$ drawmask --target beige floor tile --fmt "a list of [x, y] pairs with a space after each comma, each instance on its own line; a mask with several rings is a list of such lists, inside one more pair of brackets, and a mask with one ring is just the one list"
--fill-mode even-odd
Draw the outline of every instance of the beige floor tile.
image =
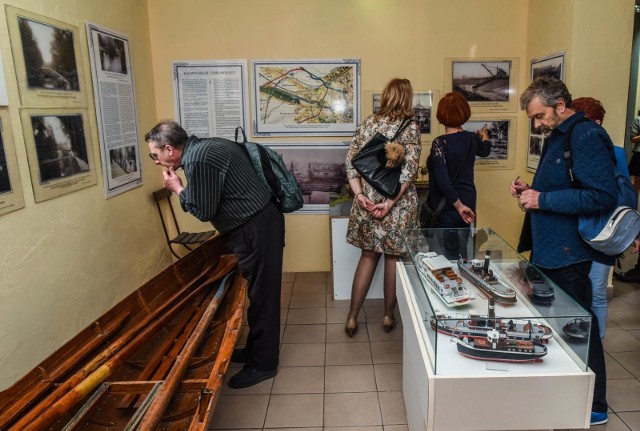
[[402, 341], [387, 341], [383, 342], [371, 342], [371, 350], [374, 364], [393, 363], [402, 363]]
[[640, 306], [640, 288], [637, 288], [632, 291], [620, 297], [624, 302], [634, 307], [634, 310], [637, 310], [637, 307]]
[[286, 308], [290, 307], [290, 304], [292, 296], [291, 294], [282, 294], [281, 297], [281, 308]]
[[367, 327], [370, 339], [371, 342], [380, 341], [393, 341], [402, 340], [403, 331], [401, 323], [397, 321], [397, 326], [389, 332], [385, 332], [381, 321], [377, 321], [375, 322], [368, 322]]
[[326, 365], [349, 365], [372, 364], [372, 360], [371, 351], [369, 343], [326, 343]]
[[272, 394], [297, 394], [324, 393], [325, 389], [324, 376], [324, 367], [319, 366], [317, 367], [280, 367], [274, 381], [272, 389]]
[[638, 340], [640, 340], [640, 329], [636, 330], [630, 330], [628, 331], [632, 336]]
[[351, 365], [349, 366], [326, 366], [325, 371], [325, 393], [350, 392], [371, 392], [376, 390], [373, 365]]
[[635, 311], [634, 307], [633, 307], [624, 300], [629, 298], [627, 295], [619, 297], [615, 297], [608, 301], [608, 312], [631, 312]]
[[325, 343], [307, 343], [305, 344], [282, 344], [280, 352], [280, 366], [325, 366]]
[[324, 427], [324, 431], [383, 431], [383, 427], [381, 426], [366, 426], [362, 427]]
[[402, 390], [402, 364], [374, 364], [374, 370], [377, 388], [378, 391], [395, 391]]
[[269, 402], [269, 395], [221, 395], [218, 400], [212, 421], [209, 426], [210, 429], [263, 428]]
[[403, 425], [407, 423], [404, 400], [401, 391], [391, 391], [389, 392], [380, 392], [378, 393], [383, 422], [383, 425]]
[[607, 379], [622, 379], [633, 378], [633, 375], [630, 373], [612, 357], [609, 354], [605, 353], [606, 373]]
[[334, 324], [327, 324], [327, 343], [346, 342], [369, 342], [369, 337], [366, 324], [364, 323], [358, 323], [358, 328], [354, 335], [351, 337], [344, 331], [345, 323], [338, 323]]
[[611, 409], [616, 412], [633, 411], [638, 411], [640, 404], [640, 382], [635, 379], [616, 379], [616, 380], [607, 380], [607, 400]]
[[377, 392], [367, 392], [363, 393], [347, 393], [325, 394], [324, 417], [324, 424], [326, 427], [382, 425], [382, 421], [378, 399]]
[[294, 284], [293, 289], [293, 294], [326, 294], [328, 289], [327, 288], [327, 284], [325, 280], [312, 280], [310, 281], [302, 282], [298, 281]]
[[283, 282], [281, 286], [281, 295], [288, 294], [286, 295], [290, 295], [292, 294], [293, 286], [293, 282], [289, 283], [285, 283]]
[[281, 324], [285, 324], [287, 321], [288, 314], [290, 309], [282, 307], [284, 308], [281, 308], [280, 319]]
[[290, 308], [317, 308], [326, 307], [326, 294], [311, 294], [305, 295], [293, 294], [291, 298]]
[[292, 272], [283, 272], [282, 277], [282, 282], [285, 283], [292, 283], [295, 281], [296, 277], [296, 273]]
[[343, 299], [337, 300], [333, 298], [333, 294], [330, 290], [328, 291], [326, 299], [327, 299], [326, 304], [327, 308], [340, 308], [349, 307], [350, 305], [350, 300], [348, 299]]
[[384, 427], [384, 431], [408, 431], [408, 426], [406, 425], [385, 425]]
[[631, 312], [610, 312], [609, 314], [614, 321], [624, 329], [627, 330], [640, 329], [640, 314], [636, 311]]
[[607, 330], [604, 341], [604, 348], [606, 352], [613, 353], [617, 352], [640, 351], [640, 340], [638, 340], [625, 330]]
[[265, 428], [315, 427], [319, 427], [323, 426], [323, 394], [298, 394], [296, 395], [272, 395], [269, 401], [265, 424]]
[[327, 317], [327, 308], [293, 308], [289, 310], [287, 324], [325, 324]]
[[[287, 324], [284, 332], [283, 343], [324, 343], [326, 339], [326, 325], [293, 325]], [[288, 311], [291, 313], [292, 310]]]
[[[347, 318], [349, 310], [348, 306], [346, 307], [341, 307], [327, 308], [327, 323], [340, 323], [345, 324]], [[366, 316], [364, 312], [360, 312], [357, 319], [358, 323], [366, 323]]]
[[609, 315], [608, 314], [606, 322], [606, 326], [605, 331], [606, 329], [605, 338], [606, 340], [606, 333], [611, 330], [623, 330], [623, 328], [618, 325], [614, 320], [613, 321]]
[[[636, 351], [634, 352], [628, 352], [612, 353], [610, 354], [623, 368], [629, 372], [636, 378], [640, 378], [640, 351]], [[640, 402], [638, 405], [638, 410], [640, 410]]]
[[620, 419], [630, 430], [635, 431], [640, 431], [640, 410], [635, 412], [623, 412], [618, 414]]

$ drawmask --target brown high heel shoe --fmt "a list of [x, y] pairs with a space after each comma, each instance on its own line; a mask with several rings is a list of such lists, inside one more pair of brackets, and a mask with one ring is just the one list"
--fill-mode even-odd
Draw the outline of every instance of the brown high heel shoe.
[[348, 318], [346, 322], [345, 329], [345, 331], [349, 337], [353, 337], [353, 336], [357, 331], [357, 322], [356, 320], [352, 318]]
[[382, 320], [382, 324], [383, 328], [386, 333], [390, 332], [396, 325], [396, 321], [394, 317], [385, 315]]

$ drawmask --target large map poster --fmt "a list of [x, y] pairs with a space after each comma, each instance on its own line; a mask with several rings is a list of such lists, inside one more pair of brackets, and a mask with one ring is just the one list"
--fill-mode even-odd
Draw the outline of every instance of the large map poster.
[[256, 60], [252, 62], [254, 99], [254, 136], [351, 136], [359, 123], [360, 111], [359, 91], [360, 87], [360, 61], [356, 59], [338, 60], [279, 61], [271, 60]]

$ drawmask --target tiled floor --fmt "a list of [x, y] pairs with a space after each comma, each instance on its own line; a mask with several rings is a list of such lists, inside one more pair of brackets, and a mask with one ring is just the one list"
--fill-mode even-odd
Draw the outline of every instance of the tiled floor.
[[[286, 273], [283, 278], [282, 301], [282, 343], [278, 375], [251, 388], [236, 390], [226, 387], [226, 380], [238, 370], [233, 363], [227, 376], [210, 426], [211, 430], [250, 429], [291, 429], [347, 431], [407, 431], [402, 389], [402, 325], [397, 312], [398, 327], [388, 334], [382, 331], [382, 300], [367, 300], [359, 318], [359, 330], [351, 339], [343, 331], [349, 302], [332, 300], [330, 273]], [[598, 431], [640, 431], [640, 286], [615, 281], [614, 297], [610, 302], [605, 344], [608, 380], [608, 396], [611, 412], [608, 424], [592, 428]], [[239, 343], [244, 343], [246, 327]]]

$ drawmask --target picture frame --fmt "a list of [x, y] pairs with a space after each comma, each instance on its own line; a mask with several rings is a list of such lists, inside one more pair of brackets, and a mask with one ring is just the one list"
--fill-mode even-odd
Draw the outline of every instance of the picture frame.
[[487, 158], [480, 157], [476, 157], [475, 164], [476, 169], [481, 170], [490, 170], [511, 169], [515, 169], [515, 147], [517, 120], [516, 116], [503, 115], [501, 116], [473, 116], [468, 122], [463, 125], [464, 129], [470, 132], [475, 132], [481, 129], [484, 125], [488, 126], [489, 139], [493, 143], [491, 153]]
[[482, 58], [478, 59], [462, 58], [445, 58], [445, 92], [459, 92], [467, 99], [473, 113], [517, 112], [518, 102], [518, 88], [519, 58]]
[[25, 207], [22, 188], [15, 151], [8, 108], [2, 107], [0, 110], [0, 216]]
[[342, 142], [307, 142], [298, 144], [286, 143], [261, 143], [270, 147], [281, 154], [285, 163], [297, 180], [302, 189], [304, 200], [303, 207], [294, 214], [329, 214], [330, 196], [341, 193], [348, 185], [346, 173], [346, 155], [351, 141]]
[[86, 91], [79, 43], [79, 32], [76, 26], [7, 5], [6, 10], [10, 40], [21, 104], [25, 106], [37, 107], [56, 106], [64, 108], [69, 107], [86, 107]]
[[253, 136], [351, 136], [360, 122], [360, 59], [329, 59], [327, 60], [252, 60], [253, 114]]
[[62, 108], [22, 108], [20, 112], [35, 202], [40, 202], [74, 192], [97, 184], [90, 130], [88, 122], [86, 109]]
[[[424, 91], [414, 92], [413, 97], [412, 108], [414, 112], [414, 119], [419, 125], [421, 134], [432, 134], [432, 115], [434, 100], [434, 92], [429, 90], [430, 91]], [[372, 109], [372, 113], [377, 113], [379, 109], [381, 93], [371, 93]]]
[[[562, 51], [539, 58], [531, 60], [530, 71], [530, 76], [531, 82], [540, 77], [547, 76], [565, 81], [566, 69], [566, 52]], [[527, 171], [532, 172], [536, 172], [539, 163], [540, 155], [546, 139], [544, 135], [537, 129], [534, 126], [533, 120], [529, 120], [529, 130], [527, 143], [526, 166]]]

